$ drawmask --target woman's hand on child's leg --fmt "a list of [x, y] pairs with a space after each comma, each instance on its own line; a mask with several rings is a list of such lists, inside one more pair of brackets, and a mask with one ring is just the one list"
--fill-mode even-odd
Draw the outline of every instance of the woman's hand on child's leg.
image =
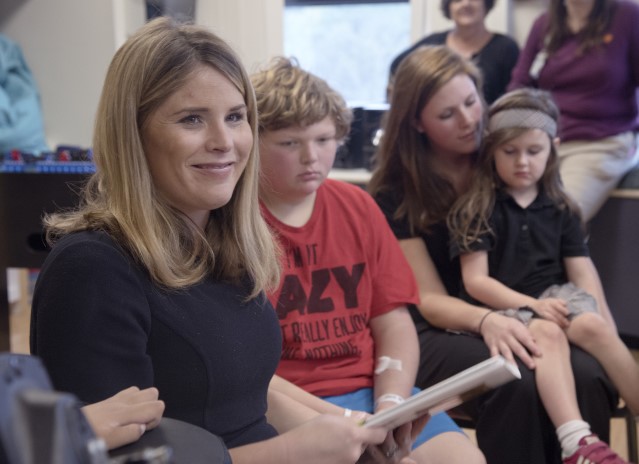
[[541, 356], [541, 352], [528, 328], [521, 322], [516, 319], [495, 313], [486, 318], [482, 326], [482, 330], [481, 334], [490, 350], [492, 356], [500, 354], [510, 361], [514, 363], [516, 355], [529, 369], [534, 369], [536, 364], [533, 358]]

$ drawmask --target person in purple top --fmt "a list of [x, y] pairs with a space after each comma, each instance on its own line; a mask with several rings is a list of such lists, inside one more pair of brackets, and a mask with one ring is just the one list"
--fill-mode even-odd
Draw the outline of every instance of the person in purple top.
[[535, 21], [512, 74], [509, 90], [522, 87], [535, 87], [550, 91], [560, 110], [559, 135], [562, 143], [559, 148], [560, 171], [566, 189], [580, 206], [584, 220], [589, 221], [597, 212], [623, 175], [636, 165], [639, 155], [637, 151], [639, 66], [639, 4], [630, 0], [551, 0], [549, 9]]

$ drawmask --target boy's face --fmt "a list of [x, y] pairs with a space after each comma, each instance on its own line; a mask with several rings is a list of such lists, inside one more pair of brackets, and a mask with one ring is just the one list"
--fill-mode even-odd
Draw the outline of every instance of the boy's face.
[[263, 189], [264, 194], [283, 200], [295, 200], [314, 194], [327, 176], [333, 164], [338, 146], [335, 124], [329, 116], [322, 120], [306, 127], [294, 126], [274, 131], [266, 131], [260, 134], [260, 159]]

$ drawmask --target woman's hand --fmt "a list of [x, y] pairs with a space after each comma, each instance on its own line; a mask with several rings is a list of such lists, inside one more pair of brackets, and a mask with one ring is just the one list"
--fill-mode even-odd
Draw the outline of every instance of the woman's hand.
[[130, 387], [103, 401], [85, 406], [82, 410], [97, 436], [103, 439], [110, 450], [138, 440], [144, 432], [158, 426], [165, 408], [163, 401], [158, 399], [159, 392], [155, 387], [142, 390], [136, 387]]
[[487, 315], [481, 326], [481, 334], [485, 342], [490, 349], [491, 357], [500, 354], [510, 361], [514, 363], [514, 356], [519, 357], [524, 364], [530, 369], [534, 369], [536, 365], [533, 357], [537, 357], [541, 356], [541, 352], [528, 328], [519, 320], [509, 317], [503, 316], [497, 313]]
[[414, 462], [407, 457], [411, 454], [412, 438], [411, 430], [412, 423], [402, 425], [393, 431], [387, 433], [386, 437], [381, 444], [368, 446], [365, 452], [357, 463], [362, 464], [366, 464], [370, 463], [381, 464], [387, 463], [388, 464], [408, 464]]
[[410, 458], [413, 443], [430, 418], [429, 414], [415, 420], [411, 423], [404, 424], [393, 431], [388, 433], [384, 441], [381, 445], [369, 446], [364, 454], [358, 463], [386, 463], [413, 464], [416, 462]]
[[392, 461], [358, 461], [364, 452], [372, 445], [380, 445], [385, 439], [387, 434], [384, 429], [377, 427], [366, 428], [361, 425], [363, 417], [355, 413], [352, 417], [348, 418], [331, 415], [321, 415], [309, 421], [286, 434], [292, 437], [287, 455], [291, 457], [290, 462], [307, 462], [345, 464], [359, 462], [394, 462]]

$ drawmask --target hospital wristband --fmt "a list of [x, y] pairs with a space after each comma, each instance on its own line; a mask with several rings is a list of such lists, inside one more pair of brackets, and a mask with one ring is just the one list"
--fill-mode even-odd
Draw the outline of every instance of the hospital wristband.
[[382, 394], [379, 398], [376, 399], [375, 404], [375, 408], [377, 408], [380, 403], [385, 402], [391, 402], [397, 404], [402, 404], [405, 400], [402, 396], [392, 393]]

